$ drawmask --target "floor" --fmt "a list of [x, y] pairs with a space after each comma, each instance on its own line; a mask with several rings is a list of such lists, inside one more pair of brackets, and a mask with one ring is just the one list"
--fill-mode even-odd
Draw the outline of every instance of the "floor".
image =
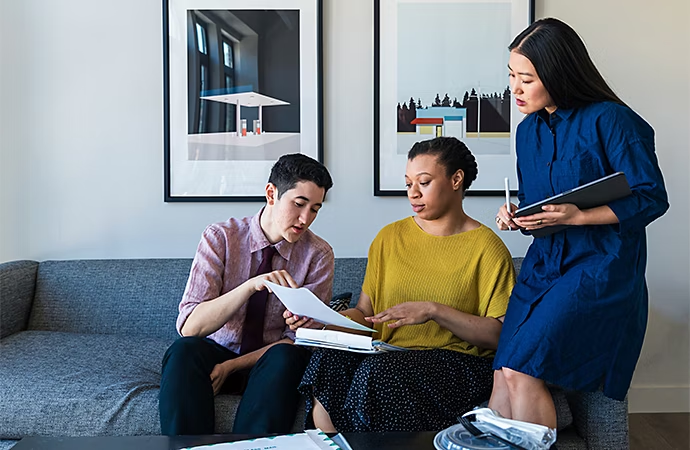
[[630, 450], [686, 450], [690, 449], [690, 413], [637, 413], [629, 415], [630, 445]]

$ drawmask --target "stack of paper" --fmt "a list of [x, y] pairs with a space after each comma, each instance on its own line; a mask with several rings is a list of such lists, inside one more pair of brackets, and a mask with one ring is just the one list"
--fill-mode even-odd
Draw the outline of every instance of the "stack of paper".
[[342, 448], [338, 445], [322, 431], [318, 430], [308, 430], [303, 433], [253, 439], [235, 442], [213, 444], [201, 446], [191, 447], [183, 450], [291, 450], [347, 450], [349, 446]]
[[346, 317], [331, 309], [315, 296], [312, 292], [305, 288], [294, 289], [289, 287], [284, 287], [268, 281], [264, 281], [265, 285], [270, 289], [289, 311], [298, 316], [311, 318], [320, 323], [327, 325], [331, 325], [363, 331], [367, 331], [376, 332], [376, 330], [362, 325]]
[[361, 353], [373, 353], [389, 351], [400, 351], [408, 349], [391, 345], [377, 340], [372, 340], [370, 336], [357, 335], [338, 331], [326, 330], [319, 330], [303, 328], [299, 328], [296, 333], [295, 345], [300, 345], [335, 349]]

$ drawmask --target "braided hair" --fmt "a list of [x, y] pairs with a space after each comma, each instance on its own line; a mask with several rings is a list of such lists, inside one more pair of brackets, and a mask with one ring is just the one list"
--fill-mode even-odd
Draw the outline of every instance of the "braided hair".
[[408, 153], [408, 160], [412, 160], [419, 155], [426, 154], [436, 156], [438, 163], [442, 165], [446, 170], [446, 174], [449, 178], [458, 170], [462, 170], [464, 174], [463, 183], [463, 192], [467, 190], [473, 181], [477, 178], [478, 168], [475, 158], [465, 144], [461, 141], [454, 137], [439, 137], [415, 143]]

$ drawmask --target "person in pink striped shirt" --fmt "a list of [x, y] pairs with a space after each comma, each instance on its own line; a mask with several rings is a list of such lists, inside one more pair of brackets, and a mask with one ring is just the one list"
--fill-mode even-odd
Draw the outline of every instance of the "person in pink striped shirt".
[[323, 204], [325, 193], [333, 186], [330, 174], [322, 164], [302, 154], [283, 155], [273, 166], [265, 190], [266, 204], [256, 215], [209, 225], [203, 232], [180, 305], [176, 327], [182, 337], [173, 343], [164, 356], [159, 403], [161, 430], [164, 435], [214, 434], [215, 430], [215, 395], [219, 393], [243, 394], [235, 416], [233, 433], [246, 434], [287, 433], [292, 429], [299, 400], [297, 388], [311, 353], [306, 349], [293, 345], [294, 333], [285, 323], [285, 306], [265, 289], [264, 280], [292, 287], [306, 287], [327, 304], [331, 299], [335, 256], [329, 244], [309, 229]]

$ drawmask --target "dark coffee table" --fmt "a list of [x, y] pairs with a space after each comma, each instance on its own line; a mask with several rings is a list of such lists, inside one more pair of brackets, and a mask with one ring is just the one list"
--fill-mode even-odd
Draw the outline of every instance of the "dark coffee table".
[[[12, 450], [116, 450], [128, 449], [137, 450], [177, 450], [185, 447], [243, 440], [261, 436], [243, 435], [207, 435], [203, 436], [114, 436], [92, 437], [28, 437], [21, 440]], [[405, 433], [397, 432], [389, 433], [343, 433], [354, 450], [434, 450], [433, 439], [436, 432]]]

